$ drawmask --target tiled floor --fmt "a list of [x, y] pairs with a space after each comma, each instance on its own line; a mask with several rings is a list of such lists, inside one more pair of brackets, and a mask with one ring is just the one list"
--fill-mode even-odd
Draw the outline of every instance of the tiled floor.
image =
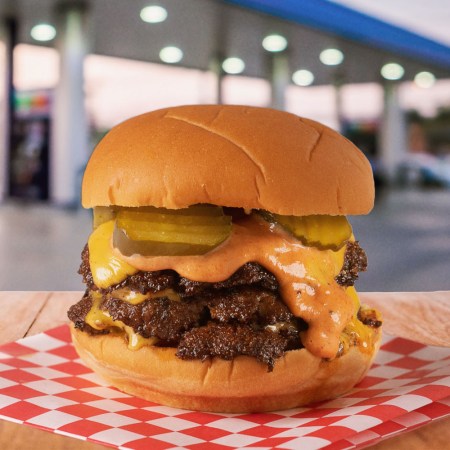
[[0, 290], [83, 290], [81, 279], [77, 272], [80, 260], [80, 253], [90, 232], [91, 222], [90, 213], [84, 210], [70, 211], [49, 207], [16, 204], [0, 205]]
[[[369, 256], [369, 271], [361, 276], [356, 288], [362, 291], [415, 291], [450, 290], [450, 191], [428, 191], [420, 192], [394, 191], [381, 198], [369, 216], [351, 218], [355, 234]], [[0, 205], [0, 290], [83, 290], [80, 276], [76, 274], [80, 259], [80, 253], [90, 231], [90, 213], [84, 210], [68, 211], [46, 206], [11, 204]]]
[[368, 217], [355, 217], [351, 219], [356, 236], [368, 255], [369, 263], [368, 273], [362, 274], [357, 286], [360, 291], [419, 291], [450, 290], [450, 191], [432, 191], [416, 192], [401, 191], [389, 193], [380, 198], [373, 212]]

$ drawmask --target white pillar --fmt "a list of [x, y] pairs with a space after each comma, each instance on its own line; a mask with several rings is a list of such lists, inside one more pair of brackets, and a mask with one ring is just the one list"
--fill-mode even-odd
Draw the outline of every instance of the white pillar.
[[13, 92], [13, 51], [15, 43], [16, 27], [16, 21], [12, 18], [6, 18], [0, 21], [0, 67], [5, 68], [0, 73], [0, 202], [7, 197], [9, 189], [9, 175], [8, 171], [9, 165], [11, 137], [12, 109], [14, 97]]
[[88, 50], [88, 37], [86, 23], [86, 8], [83, 2], [68, 1], [58, 4], [58, 17], [57, 40], [56, 44], [60, 57], [60, 66], [59, 81], [55, 93], [54, 105], [52, 117], [51, 166], [50, 189], [52, 202], [64, 206], [76, 206], [79, 202], [81, 176], [89, 155], [88, 128], [84, 102], [83, 81], [83, 62]]
[[389, 181], [395, 181], [399, 164], [404, 160], [407, 149], [407, 136], [405, 116], [399, 104], [399, 95], [398, 90], [399, 86], [397, 83], [387, 82], [384, 87], [384, 108], [379, 138], [380, 146], [380, 152], [381, 164], [385, 171]]
[[341, 133], [345, 132], [344, 128], [345, 124], [345, 119], [343, 111], [343, 96], [342, 87], [344, 83], [344, 78], [339, 74], [335, 74], [333, 80], [333, 84], [335, 99], [336, 122], [338, 127], [337, 131]]
[[218, 5], [216, 12], [215, 22], [214, 47], [213, 53], [210, 57], [209, 64], [209, 70], [213, 73], [215, 78], [214, 89], [214, 102], [217, 104], [223, 104], [223, 78], [225, 74], [222, 66], [223, 62], [227, 55], [226, 51], [229, 29], [229, 12], [225, 5]]
[[215, 78], [214, 83], [214, 103], [219, 104], [223, 104], [223, 79], [224, 73], [222, 65], [224, 58], [221, 52], [216, 52], [212, 57], [209, 64], [209, 70], [213, 73]]
[[286, 104], [285, 96], [286, 94], [286, 90], [290, 82], [290, 76], [289, 61], [287, 51], [283, 51], [281, 52], [275, 52], [269, 54], [271, 65], [270, 82], [271, 80], [271, 107], [275, 109], [285, 110]]

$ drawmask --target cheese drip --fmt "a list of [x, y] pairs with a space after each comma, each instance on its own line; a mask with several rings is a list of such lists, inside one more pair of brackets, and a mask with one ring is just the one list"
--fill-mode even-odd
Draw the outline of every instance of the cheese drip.
[[138, 269], [128, 264], [120, 257], [116, 257], [112, 252], [110, 241], [114, 230], [114, 219], [102, 224], [95, 229], [88, 239], [89, 255], [89, 261], [93, 280], [96, 286], [103, 289], [107, 288], [112, 285], [119, 283], [128, 276], [136, 273]]
[[[354, 315], [354, 301], [342, 286], [338, 285], [334, 278], [339, 272], [343, 264], [345, 246], [339, 251], [323, 250], [313, 247], [306, 247], [280, 227], [269, 223], [255, 215], [251, 215], [233, 224], [232, 235], [222, 244], [212, 251], [203, 255], [187, 256], [169, 256], [147, 257], [136, 255], [125, 257], [116, 249], [112, 249], [111, 240], [114, 224], [113, 220], [98, 227], [96, 231], [104, 228], [104, 232], [89, 240], [90, 260], [92, 265], [101, 260], [114, 259], [114, 270], [109, 285], [119, 282], [129, 274], [131, 268], [147, 271], [173, 269], [182, 276], [195, 281], [208, 282], [216, 282], [225, 280], [247, 262], [256, 262], [274, 274], [278, 281], [282, 298], [293, 314], [308, 322], [308, 328], [301, 336], [303, 345], [314, 355], [324, 358], [334, 358], [339, 350], [340, 335]], [[91, 266], [92, 272], [96, 272], [100, 268]], [[102, 278], [103, 283], [107, 283], [106, 278]]]
[[351, 346], [355, 345], [359, 347], [360, 351], [366, 351], [370, 353], [373, 351], [374, 341], [376, 338], [372, 328], [362, 323], [358, 318], [358, 312], [361, 306], [358, 295], [353, 285], [346, 288], [346, 292], [353, 301], [354, 311], [354, 315], [352, 319], [345, 327], [341, 336], [342, 354], [345, 354]]
[[102, 310], [100, 307], [102, 300], [102, 295], [91, 291], [91, 295], [93, 302], [93, 304], [85, 319], [86, 323], [96, 330], [102, 330], [112, 328], [124, 331], [126, 333], [128, 340], [128, 348], [131, 350], [137, 350], [146, 345], [153, 345], [157, 342], [157, 338], [145, 338], [136, 332], [130, 327], [126, 325], [120, 320], [113, 320], [107, 311]]

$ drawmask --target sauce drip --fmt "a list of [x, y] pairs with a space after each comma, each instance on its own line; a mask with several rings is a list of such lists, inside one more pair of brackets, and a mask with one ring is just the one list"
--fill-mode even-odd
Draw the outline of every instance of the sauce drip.
[[257, 262], [275, 275], [279, 284], [281, 296], [292, 313], [308, 322], [308, 329], [302, 333], [302, 343], [311, 353], [319, 357], [331, 359], [335, 357], [339, 349], [340, 335], [346, 325], [352, 318], [354, 311], [354, 301], [334, 279], [342, 267], [345, 250], [345, 245], [340, 251], [324, 250], [305, 246], [279, 226], [271, 224], [256, 215], [251, 215], [233, 224], [232, 235], [222, 244], [212, 251], [203, 255], [187, 256], [167, 256], [147, 257], [139, 255], [123, 256], [118, 249], [113, 249], [116, 256], [139, 270], [150, 271], [173, 269], [182, 276], [194, 281], [211, 282], [223, 281], [231, 276], [239, 267], [248, 262]]

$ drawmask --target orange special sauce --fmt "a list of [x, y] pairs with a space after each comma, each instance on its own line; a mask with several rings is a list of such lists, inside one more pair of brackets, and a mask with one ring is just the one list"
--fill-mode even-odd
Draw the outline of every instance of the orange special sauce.
[[233, 224], [232, 236], [214, 250], [203, 255], [187, 256], [167, 256], [147, 257], [139, 255], [125, 256], [115, 249], [116, 256], [140, 270], [149, 271], [172, 269], [182, 276], [194, 281], [209, 282], [216, 282], [225, 280], [247, 262], [257, 262], [275, 275], [280, 287], [280, 294], [293, 315], [302, 318], [308, 325], [308, 330], [302, 333], [302, 343], [312, 354], [324, 358], [334, 358], [338, 352], [341, 332], [352, 317], [354, 310], [353, 300], [334, 279], [342, 267], [345, 247], [337, 252], [305, 246], [278, 226], [269, 223], [255, 215], [251, 215]]

